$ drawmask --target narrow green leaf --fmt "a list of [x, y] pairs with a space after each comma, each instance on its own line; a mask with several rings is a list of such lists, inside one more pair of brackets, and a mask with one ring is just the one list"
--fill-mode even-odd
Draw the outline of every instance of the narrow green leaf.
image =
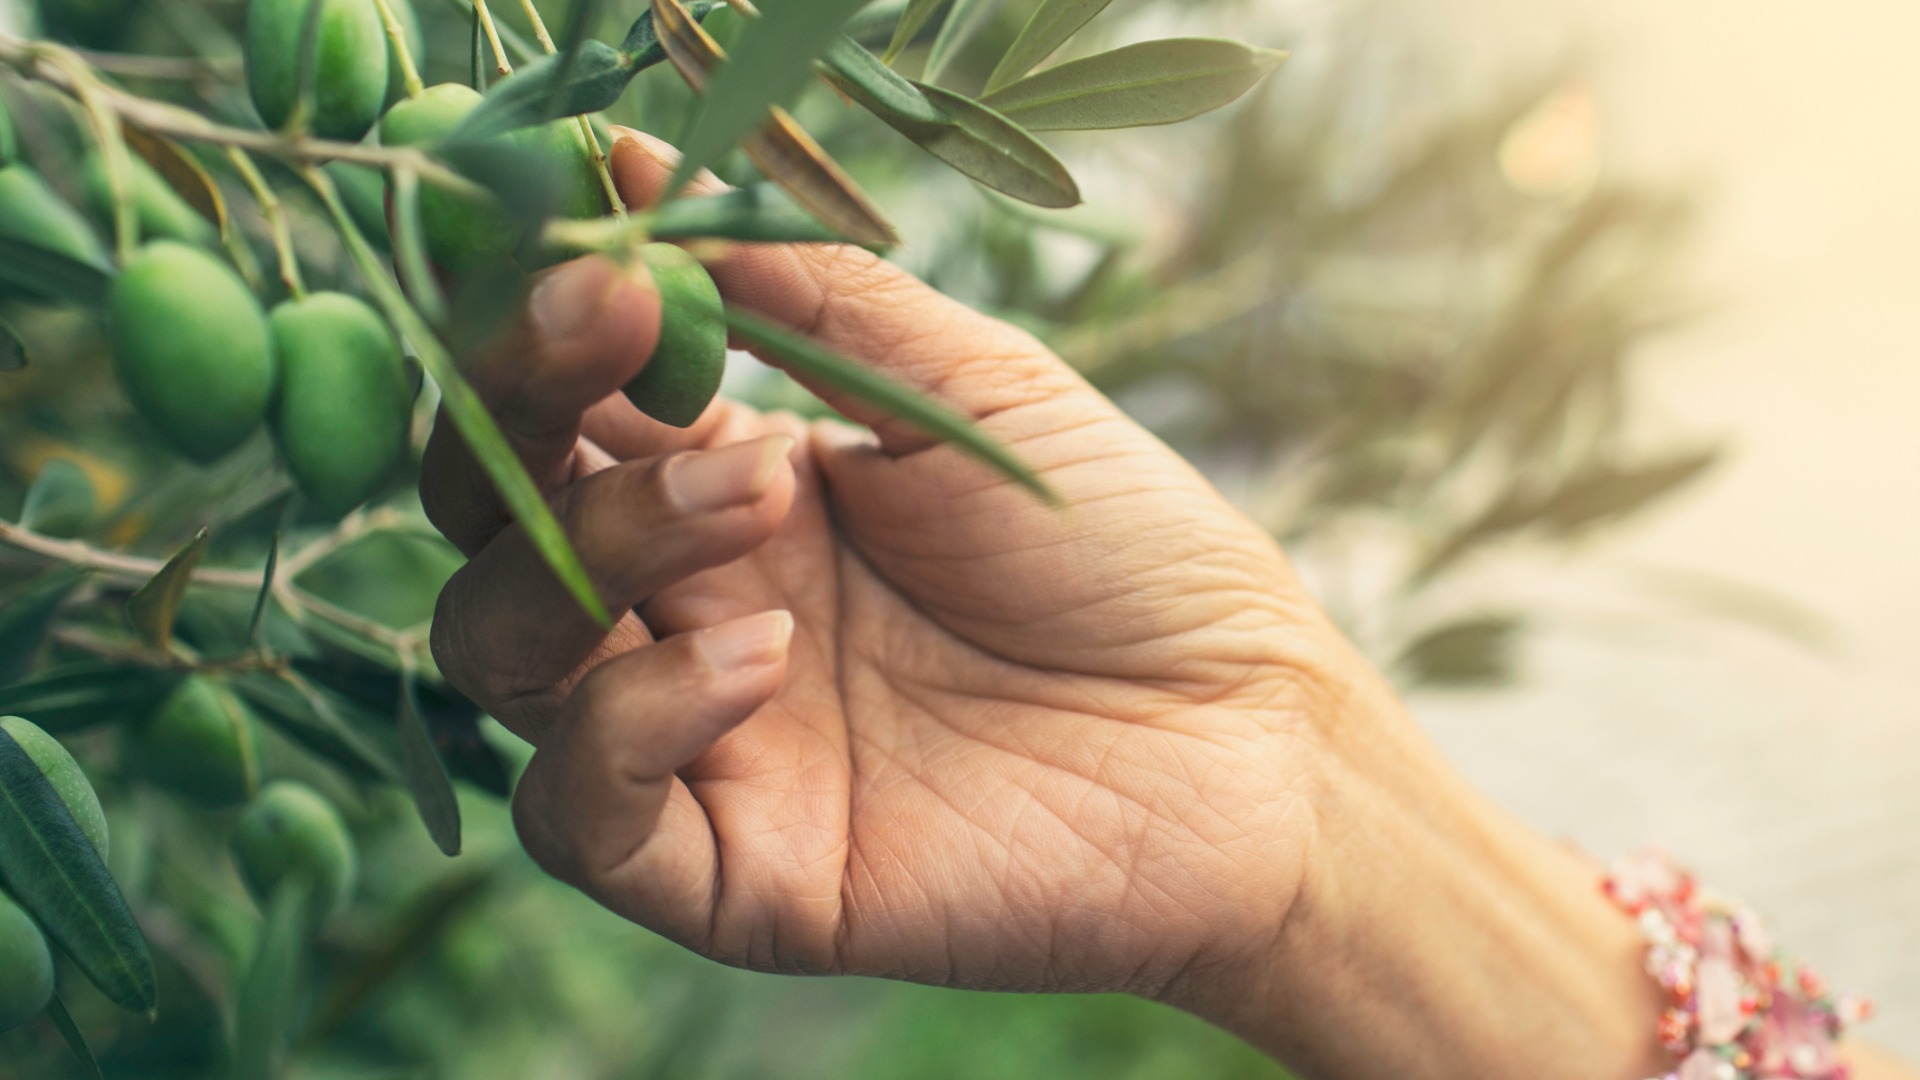
[[85, 577], [84, 572], [74, 567], [57, 567], [16, 586], [0, 597], [0, 685], [14, 682], [30, 669], [60, 606]]
[[181, 601], [208, 544], [208, 531], [203, 527], [188, 544], [175, 553], [156, 575], [132, 594], [127, 603], [128, 615], [136, 631], [153, 647], [164, 650], [171, 642], [173, 626]]
[[942, 25], [930, 50], [922, 78], [926, 83], [939, 83], [950, 65], [976, 33], [987, 23], [999, 7], [1002, 0], [954, 0], [953, 6]]
[[397, 782], [403, 776], [396, 749], [380, 745], [346, 715], [358, 708], [295, 673], [277, 674], [250, 672], [234, 675], [231, 687], [256, 709], [261, 718], [297, 743], [357, 775]]
[[754, 184], [717, 195], [678, 199], [661, 207], [649, 220], [649, 235], [658, 240], [713, 238], [755, 242], [835, 242], [847, 239], [828, 228], [770, 184]]
[[[545, 111], [550, 112], [559, 108], [575, 82], [583, 52], [589, 46], [595, 46], [614, 61], [612, 71], [619, 87], [624, 90], [627, 76], [619, 54], [609, 46], [590, 37], [591, 33], [599, 24], [604, 8], [604, 0], [574, 0], [569, 4], [567, 22], [557, 46], [558, 61], [548, 94]], [[614, 99], [620, 95], [616, 89]]]
[[[650, 7], [634, 21], [620, 46], [620, 51], [626, 55], [628, 65], [636, 74], [668, 59], [654, 23], [653, 14]], [[702, 21], [715, 9], [726, 6], [724, 0], [691, 0], [683, 5], [694, 22]]]
[[106, 1080], [95, 1056], [61, 996], [56, 992], [45, 1011], [90, 1080]]
[[1594, 525], [1624, 517], [1694, 481], [1718, 463], [1721, 454], [1717, 449], [1679, 454], [1668, 458], [1625, 468], [1596, 467], [1574, 475], [1538, 506], [1540, 523], [1560, 535], [1569, 535]]
[[1469, 686], [1499, 683], [1511, 677], [1513, 669], [1513, 651], [1523, 625], [1519, 617], [1509, 614], [1488, 614], [1472, 616], [1444, 624], [1423, 634], [1407, 646], [1394, 663], [1417, 685]]
[[135, 1012], [151, 1011], [155, 1003], [156, 979], [148, 946], [119, 889], [95, 849], [37, 765], [11, 736], [0, 728], [0, 879], [48, 936], [112, 1002]]
[[910, 0], [899, 20], [884, 54], [884, 63], [891, 65], [947, 0]]
[[1220, 39], [1188, 38], [1144, 42], [1056, 66], [991, 92], [982, 100], [1032, 130], [1085, 130], [1169, 124], [1202, 114], [1238, 99], [1287, 58], [1287, 54]]
[[570, 68], [563, 65], [563, 54], [541, 57], [494, 85], [479, 106], [463, 120], [449, 137], [455, 140], [482, 139], [557, 119], [605, 110], [616, 102], [638, 70], [629, 66], [627, 57], [602, 41], [588, 40]]
[[44, 297], [85, 306], [104, 304], [114, 271], [105, 266], [79, 260], [35, 244], [9, 237], [0, 237], [0, 285], [10, 286], [31, 296]]
[[4, 319], [0, 319], [0, 372], [19, 370], [27, 366], [29, 359], [25, 344], [14, 327]]
[[409, 168], [399, 168], [392, 173], [392, 235], [395, 270], [410, 299], [430, 323], [438, 325], [445, 321], [446, 302], [438, 280], [431, 267], [419, 201], [420, 191], [417, 175]]
[[674, 193], [767, 121], [769, 109], [783, 105], [803, 86], [814, 60], [824, 53], [850, 17], [866, 0], [765, 0], [759, 17], [748, 26], [732, 56], [713, 74], [682, 147], [683, 157], [665, 190]]
[[294, 878], [277, 889], [268, 904], [265, 922], [254, 956], [237, 989], [231, 1080], [277, 1080], [283, 1073], [307, 929], [305, 910], [313, 885], [304, 878]]
[[1020, 78], [1053, 53], [1084, 25], [1108, 6], [1111, 0], [1043, 0], [990, 75], [985, 88], [988, 95]]
[[738, 308], [727, 309], [728, 328], [743, 341], [764, 351], [769, 357], [798, 376], [874, 406], [936, 438], [949, 441], [1048, 502], [1058, 504], [1060, 500], [1047, 484], [1010, 449], [979, 428], [973, 421], [948, 406], [929, 397], [868, 366], [829, 351], [813, 341]]
[[96, 497], [92, 483], [84, 469], [68, 459], [57, 458], [48, 462], [35, 477], [24, 499], [19, 525], [43, 535], [73, 537], [81, 534], [93, 523], [96, 512]]
[[447, 768], [434, 744], [421, 713], [414, 680], [409, 676], [402, 679], [397, 719], [400, 750], [406, 782], [427, 831], [441, 851], [448, 856], [458, 855], [461, 848], [461, 819], [459, 806]]
[[469, 65], [469, 82], [474, 89], [484, 94], [488, 92], [490, 64], [486, 55], [487, 47], [484, 40], [484, 33], [478, 6], [473, 6], [470, 18]]
[[1080, 203], [1078, 188], [1064, 164], [1031, 134], [979, 102], [953, 92], [904, 79], [858, 43], [844, 37], [827, 53], [825, 75], [834, 85], [867, 110], [937, 158], [984, 185], [1022, 201], [1056, 209]]
[[170, 692], [180, 675], [165, 669], [127, 666], [114, 661], [87, 659], [59, 664], [35, 676], [0, 689], [0, 715], [19, 715], [54, 735], [64, 734], [146, 713]]
[[262, 576], [262, 580], [249, 621], [247, 637], [256, 649], [264, 643], [264, 617], [273, 589], [282, 532], [276, 530], [272, 536]]
[[612, 623], [582, 564], [549, 506], [479, 397], [429, 327], [408, 302], [357, 229], [325, 174], [311, 168], [305, 175], [325, 204], [354, 262], [390, 321], [411, 344], [425, 369], [442, 391], [442, 405], [506, 504], [551, 569], [587, 614], [605, 627]]

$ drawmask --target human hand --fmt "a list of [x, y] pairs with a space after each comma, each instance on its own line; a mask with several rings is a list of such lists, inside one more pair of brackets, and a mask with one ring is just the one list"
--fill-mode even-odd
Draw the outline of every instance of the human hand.
[[[590, 257], [548, 273], [517, 336], [479, 361], [473, 377], [561, 518], [609, 610], [626, 613], [609, 635], [580, 612], [507, 516], [449, 425], [429, 445], [422, 494], [434, 522], [473, 557], [442, 595], [432, 641], [444, 675], [538, 748], [515, 797], [515, 819], [528, 850], [544, 867], [619, 913], [720, 961], [768, 971], [871, 974], [977, 989], [1127, 991], [1187, 1006], [1327, 1075], [1460, 1075], [1423, 1069], [1416, 1021], [1452, 1023], [1363, 944], [1373, 937], [1418, 954], [1470, 898], [1468, 889], [1436, 895], [1422, 919], [1381, 926], [1378, 915], [1449, 871], [1440, 840], [1461, 835], [1493, 855], [1531, 842], [1454, 781], [1409, 728], [1384, 684], [1327, 623], [1272, 542], [1181, 460], [1023, 332], [970, 311], [858, 248], [738, 245], [710, 268], [727, 298], [942, 398], [1019, 452], [1065, 500], [1053, 509], [959, 454], [829, 391], [825, 399], [873, 432], [717, 403], [687, 431], [649, 421], [617, 393], [653, 349], [659, 309], [643, 273]], [[1587, 954], [1609, 974], [1548, 1020], [1595, 1046], [1632, 1040], [1622, 1056], [1637, 1061], [1646, 1019], [1626, 923], [1578, 898], [1566, 865], [1523, 883], [1550, 921], [1607, 920]], [[624, 133], [613, 152], [614, 175], [630, 204], [647, 204], [672, 170], [664, 146]], [[1478, 972], [1452, 1010], [1494, 1011], [1497, 978]], [[1359, 1002], [1313, 1009], [1316, 987], [1366, 991]], [[1352, 1036], [1407, 1017], [1400, 1042]], [[1619, 972], [1625, 1006], [1596, 1019]]]

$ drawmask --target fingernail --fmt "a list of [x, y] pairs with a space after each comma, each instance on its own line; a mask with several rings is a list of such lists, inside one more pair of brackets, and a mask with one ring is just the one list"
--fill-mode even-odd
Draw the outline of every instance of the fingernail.
[[588, 258], [564, 265], [544, 277], [535, 288], [531, 301], [531, 315], [537, 335], [543, 343], [553, 343], [584, 335], [602, 321], [618, 295], [632, 282], [633, 277], [603, 259]]
[[671, 498], [680, 509], [687, 512], [707, 512], [750, 503], [765, 494], [794, 445], [794, 439], [785, 435], [776, 435], [713, 450], [688, 452], [670, 459], [666, 466], [665, 482]]
[[763, 666], [776, 661], [784, 655], [792, 636], [795, 621], [787, 610], [774, 610], [727, 622], [703, 631], [696, 636], [695, 646], [705, 659], [717, 669], [738, 671]]

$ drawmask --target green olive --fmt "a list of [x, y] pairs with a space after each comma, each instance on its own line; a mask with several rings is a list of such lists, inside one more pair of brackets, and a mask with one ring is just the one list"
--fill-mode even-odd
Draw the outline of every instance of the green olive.
[[[594, 155], [595, 148], [589, 148], [576, 120], [567, 118], [520, 130], [515, 134], [523, 147], [555, 164], [560, 187], [557, 216], [576, 219], [590, 219], [608, 214], [607, 198]], [[523, 265], [536, 269], [558, 262], [569, 253], [549, 249], [538, 243], [537, 237], [530, 236], [517, 255]]]
[[177, 450], [198, 462], [211, 462], [239, 445], [263, 421], [272, 393], [275, 365], [265, 316], [253, 295], [234, 272], [208, 252], [173, 241], [156, 241], [145, 246], [126, 264], [110, 291], [113, 349], [119, 378], [135, 405]]
[[313, 115], [307, 118], [312, 132], [328, 138], [356, 141], [366, 134], [379, 116], [388, 88], [388, 48], [382, 21], [374, 0], [250, 0], [246, 15], [245, 46], [248, 88], [257, 111], [269, 127], [278, 129], [288, 122], [297, 104], [301, 38], [310, 2], [324, 2], [318, 28], [315, 59]]
[[284, 459], [302, 492], [319, 507], [341, 514], [372, 496], [393, 472], [407, 449], [413, 394], [396, 339], [380, 316], [364, 302], [340, 293], [324, 292], [277, 305], [269, 317], [280, 374], [271, 426]]
[[231, 843], [242, 878], [263, 908], [280, 887], [303, 878], [314, 891], [308, 915], [309, 925], [320, 926], [335, 917], [350, 900], [357, 874], [357, 858], [350, 834], [334, 806], [313, 789], [293, 781], [280, 780], [267, 785], [242, 816]]
[[18, 1027], [39, 1014], [51, 1000], [55, 989], [55, 974], [51, 952], [41, 931], [22, 908], [4, 893], [0, 891], [0, 1033]]
[[196, 675], [183, 680], [155, 711], [135, 723], [128, 731], [122, 754], [129, 768], [150, 782], [205, 805], [221, 807], [244, 804], [257, 789], [260, 772], [256, 723], [250, 711], [225, 685], [209, 677]]
[[77, 762], [58, 740], [27, 720], [16, 716], [0, 717], [0, 728], [15, 740], [39, 768], [66, 806], [83, 833], [103, 860], [108, 856], [109, 844], [107, 824], [97, 795]]
[[[83, 215], [60, 198], [33, 169], [23, 163], [0, 167], [0, 236], [34, 245], [91, 265], [104, 268], [109, 265], [108, 255], [99, 237]], [[20, 293], [40, 298], [50, 298], [53, 293], [26, 286], [19, 286]]]
[[[217, 228], [196, 210], [145, 160], [130, 153], [132, 197], [141, 233], [145, 238], [175, 240], [209, 246], [218, 240]], [[89, 154], [83, 166], [83, 178], [87, 196], [98, 218], [112, 222], [113, 196], [104, 162], [99, 153]]]
[[[489, 196], [469, 196], [422, 185], [419, 196], [419, 209], [429, 255], [440, 266], [456, 272], [471, 269], [512, 252], [519, 239], [521, 231], [502, 206]], [[403, 100], [390, 108], [381, 122], [380, 137], [383, 144], [396, 147], [431, 143], [451, 133], [482, 100], [481, 95], [466, 85], [445, 83], [427, 88], [421, 95]]]
[[642, 371], [624, 386], [624, 392], [635, 405], [652, 418], [680, 428], [694, 424], [718, 392], [725, 369], [727, 334], [721, 297], [709, 273], [690, 253], [670, 243], [646, 244], [641, 253], [660, 296], [662, 322], [657, 345]]

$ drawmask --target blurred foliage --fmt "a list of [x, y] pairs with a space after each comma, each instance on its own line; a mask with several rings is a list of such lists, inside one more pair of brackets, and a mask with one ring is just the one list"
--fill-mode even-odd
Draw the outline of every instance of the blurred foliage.
[[[1667, 270], [1689, 212], [1685, 199], [1608, 175], [1570, 72], [1545, 71], [1488, 96], [1443, 95], [1391, 62], [1400, 47], [1339, 22], [1294, 25], [1255, 4], [1132, 0], [1089, 29], [1088, 44], [1120, 44], [1172, 23], [1234, 32], [1312, 55], [1221, 117], [1180, 129], [1060, 142], [1090, 198], [1085, 209], [1043, 213], [979, 191], [822, 89], [798, 102], [795, 115], [880, 199], [907, 237], [899, 258], [951, 293], [1028, 326], [1225, 487], [1281, 539], [1350, 633], [1410, 682], [1460, 685], [1504, 680], [1526, 616], [1445, 588], [1486, 553], [1514, 544], [1563, 545], [1651, 504], [1711, 466], [1710, 451], [1642, 448], [1630, 439], [1629, 363], [1637, 346], [1681, 316]], [[0, 307], [33, 361], [0, 377], [0, 515], [134, 556], [160, 560], [211, 524], [207, 567], [258, 567], [275, 540], [303, 592], [341, 617], [313, 623], [271, 604], [260, 632], [294, 662], [287, 679], [244, 673], [235, 686], [261, 718], [265, 775], [304, 779], [343, 807], [362, 851], [362, 885], [350, 913], [317, 940], [297, 997], [297, 1076], [320, 1078], [907, 1077], [1280, 1077], [1281, 1071], [1242, 1044], [1184, 1015], [1128, 999], [978, 995], [860, 980], [788, 980], [729, 971], [683, 953], [544, 878], [520, 852], [501, 798], [528, 751], [423, 671], [421, 713], [460, 790], [466, 854], [442, 859], [401, 788], [393, 718], [404, 691], [394, 654], [416, 642], [457, 554], [425, 526], [408, 469], [344, 524], [295, 502], [264, 438], [204, 469], [169, 456], [112, 384], [102, 327], [80, 312], [5, 302]], [[127, 765], [109, 701], [150, 702], [167, 680], [90, 681], [90, 708], [63, 714], [49, 672], [81, 676], [108, 624], [63, 620], [27, 683], [0, 690], [0, 712], [32, 699], [85, 764], [110, 812], [113, 869], [154, 947], [162, 1001], [156, 1022], [115, 1009], [68, 969], [61, 986], [111, 1077], [223, 1076], [238, 986], [263, 925], [224, 849], [233, 811], [198, 808], [151, 788]], [[255, 122], [236, 84], [240, 6], [227, 0], [42, 0], [41, 28], [64, 41], [159, 59], [122, 65], [122, 81], [244, 127]], [[84, 140], [73, 113], [23, 82], [0, 80], [28, 156], [75, 205], [90, 206], [79, 180]], [[238, 589], [188, 594], [175, 633], [210, 658], [247, 647], [254, 596]], [[427, 82], [468, 80], [476, 47], [467, 0], [419, 0]], [[665, 66], [642, 74], [606, 118], [678, 137], [693, 98]], [[266, 225], [231, 169], [205, 162], [242, 237], [242, 268], [265, 297], [278, 295]], [[80, 1075], [49, 1023], [0, 1036], [2, 1080]], [[353, 290], [352, 273], [315, 203], [288, 200], [311, 286]], [[1018, 5], [989, 6], [979, 33], [952, 58], [950, 84], [978, 90], [1020, 28]], [[741, 367], [731, 385], [761, 404], [817, 408], [781, 375]], [[21, 587], [46, 563], [0, 546], [0, 586]], [[887, 44], [898, 4], [858, 22], [874, 48]], [[497, 12], [510, 49], [533, 37], [518, 10]], [[607, 4], [597, 36], [616, 36], [638, 9]], [[926, 60], [931, 28], [901, 56], [909, 74]], [[66, 610], [87, 611], [103, 585], [86, 583]], [[753, 176], [737, 154], [718, 165], [731, 180]]]

